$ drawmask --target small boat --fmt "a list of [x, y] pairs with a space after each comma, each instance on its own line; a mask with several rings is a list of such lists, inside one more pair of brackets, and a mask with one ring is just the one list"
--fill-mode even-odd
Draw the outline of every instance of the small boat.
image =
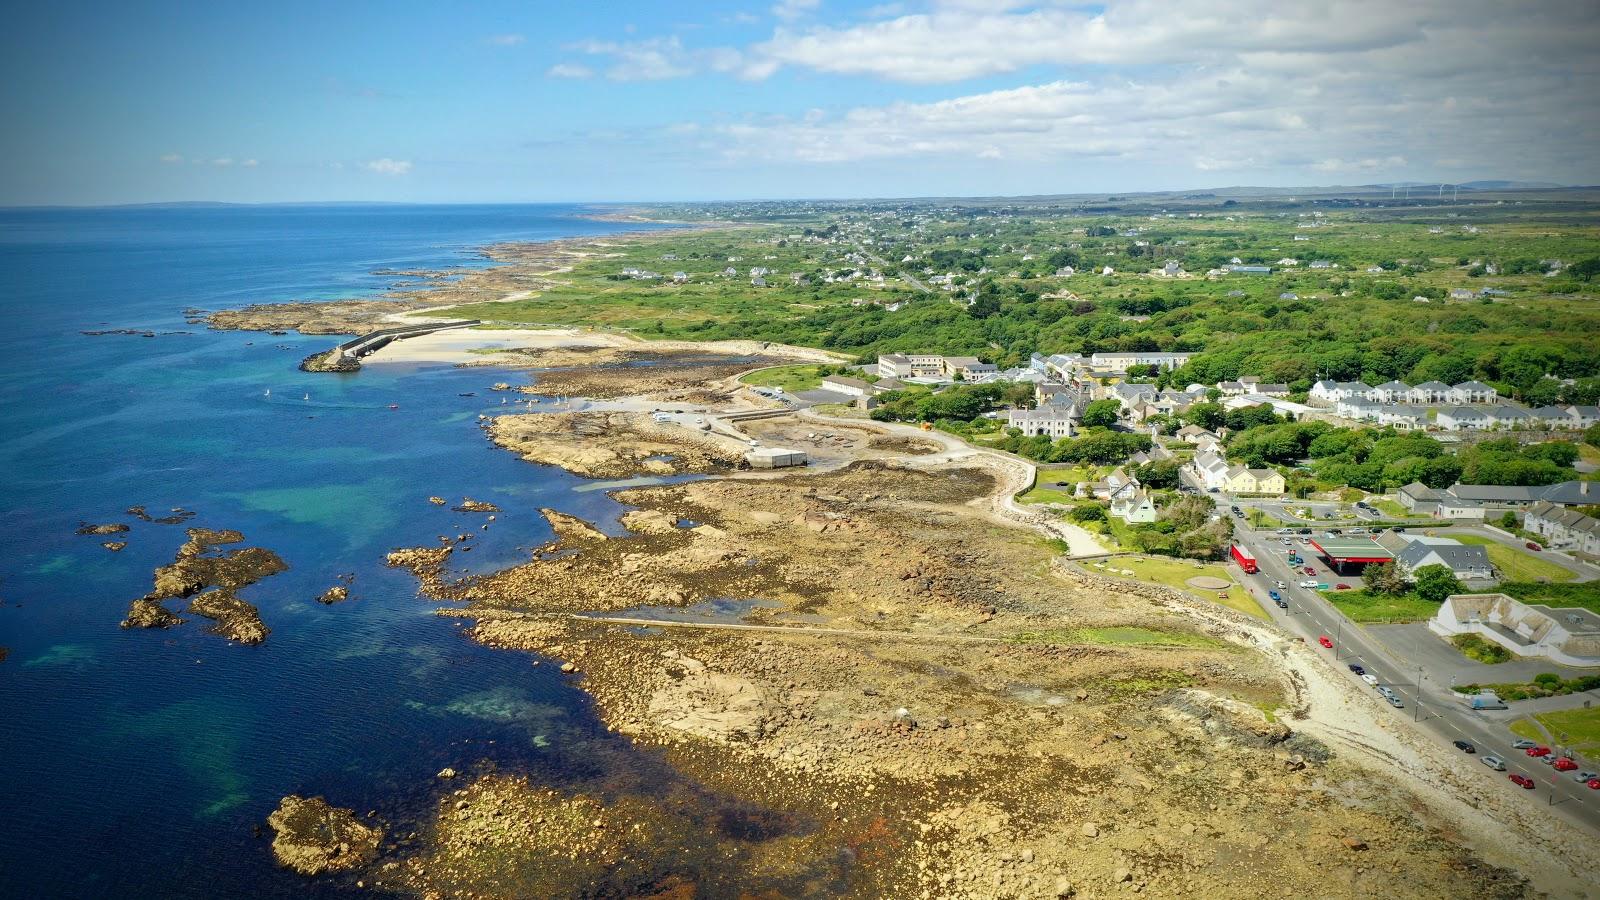
[[399, 405], [391, 403], [388, 407], [391, 410], [395, 410], [399, 409]]
[[264, 391], [264, 397], [269, 397], [271, 396], [271, 392], [270, 388], [269, 388]]
[[304, 395], [303, 400], [305, 401], [309, 401], [309, 393], [308, 393]]

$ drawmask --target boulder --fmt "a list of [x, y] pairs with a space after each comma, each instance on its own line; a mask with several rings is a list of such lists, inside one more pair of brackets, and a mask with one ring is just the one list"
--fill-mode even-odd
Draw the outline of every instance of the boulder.
[[352, 810], [332, 807], [321, 797], [307, 798], [291, 795], [284, 798], [267, 820], [276, 833], [272, 845], [273, 852], [279, 864], [306, 876], [343, 871], [364, 865], [374, 859], [383, 834], [382, 828], [360, 824]]

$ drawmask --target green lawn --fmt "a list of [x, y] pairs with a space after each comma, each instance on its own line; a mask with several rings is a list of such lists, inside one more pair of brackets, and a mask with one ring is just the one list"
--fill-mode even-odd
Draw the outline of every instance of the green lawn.
[[1408, 518], [1413, 515], [1397, 502], [1387, 498], [1380, 498], [1369, 501], [1369, 505], [1384, 515], [1391, 518], [1402, 519]]
[[1260, 529], [1276, 529], [1285, 527], [1288, 523], [1258, 509], [1252, 508], [1247, 510], [1247, 517], [1253, 528]]
[[780, 388], [789, 393], [817, 389], [822, 383], [818, 365], [794, 365], [762, 369], [748, 373], [739, 378], [742, 383], [754, 386]]
[[1028, 503], [1059, 503], [1071, 505], [1076, 502], [1071, 491], [1052, 487], [1036, 486], [1018, 496], [1019, 502]]
[[1511, 653], [1504, 648], [1475, 634], [1462, 634], [1451, 637], [1451, 643], [1467, 657], [1481, 663], [1492, 665], [1502, 663], [1511, 659]]
[[1580, 607], [1600, 615], [1600, 581], [1565, 583], [1507, 582], [1498, 586], [1498, 590], [1522, 601], [1557, 607]]
[[1554, 582], [1570, 582], [1576, 577], [1571, 571], [1556, 564], [1540, 558], [1530, 551], [1526, 552], [1500, 544], [1485, 536], [1470, 534], [1462, 534], [1453, 536], [1464, 544], [1481, 545], [1486, 547], [1490, 561], [1501, 573], [1505, 580], [1517, 582], [1536, 582], [1542, 579]]
[[1426, 620], [1437, 612], [1439, 605], [1410, 594], [1398, 596], [1376, 595], [1363, 590], [1325, 591], [1321, 594], [1355, 623], [1399, 623]]
[[[1268, 618], [1265, 612], [1249, 592], [1238, 586], [1230, 571], [1221, 564], [1196, 562], [1165, 557], [1126, 555], [1104, 559], [1105, 569], [1096, 569], [1090, 564], [1090, 570], [1122, 579], [1119, 569], [1126, 569], [1134, 573], [1131, 579], [1161, 584], [1261, 619]], [[1187, 580], [1198, 576], [1209, 576], [1225, 580], [1236, 585], [1226, 591], [1227, 599], [1219, 599], [1218, 592], [1200, 590], [1187, 585]]]
[[1553, 739], [1579, 753], [1592, 757], [1600, 753], [1600, 708], [1555, 711], [1537, 714], [1532, 716], [1549, 731], [1548, 736], [1542, 733], [1525, 719], [1512, 723], [1511, 730], [1520, 736], [1539, 741]]

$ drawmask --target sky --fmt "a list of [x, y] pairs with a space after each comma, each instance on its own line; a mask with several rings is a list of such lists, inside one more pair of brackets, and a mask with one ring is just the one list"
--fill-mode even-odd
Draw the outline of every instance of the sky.
[[1323, 0], [1111, 0], [1097, 4], [998, 0], [589, 2], [98, 2], [59, 1], [11, 6], [0, 45], [0, 205], [213, 201], [573, 202], [1006, 195], [1494, 179], [1600, 184], [1600, 0]]

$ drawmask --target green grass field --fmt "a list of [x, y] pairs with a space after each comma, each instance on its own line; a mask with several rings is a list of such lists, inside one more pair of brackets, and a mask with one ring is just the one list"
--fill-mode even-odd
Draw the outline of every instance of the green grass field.
[[1486, 547], [1490, 561], [1501, 573], [1504, 580], [1518, 582], [1536, 582], [1542, 579], [1552, 582], [1571, 582], [1577, 577], [1569, 570], [1556, 564], [1540, 558], [1531, 552], [1526, 552], [1500, 544], [1485, 536], [1469, 534], [1452, 535], [1464, 544], [1481, 545]]
[[1018, 501], [1025, 503], [1060, 503], [1070, 505], [1076, 502], [1071, 491], [1052, 487], [1035, 486], [1017, 497]]
[[1372, 507], [1387, 517], [1398, 519], [1405, 519], [1412, 515], [1396, 501], [1385, 498], [1380, 498], [1368, 502]]
[[1440, 605], [1409, 594], [1399, 596], [1375, 595], [1363, 590], [1325, 591], [1321, 594], [1354, 622], [1383, 624], [1420, 621], [1433, 617]]
[[1592, 757], [1600, 753], [1600, 708], [1555, 711], [1537, 714], [1533, 716], [1546, 731], [1542, 731], [1526, 718], [1514, 721], [1509, 729], [1518, 736], [1538, 741], [1554, 740], [1581, 754]]
[[1498, 585], [1498, 590], [1525, 602], [1542, 604], [1554, 607], [1580, 607], [1600, 615], [1600, 581], [1562, 583], [1509, 582]]
[[[1090, 570], [1114, 577], [1125, 578], [1118, 570], [1125, 569], [1133, 572], [1132, 580], [1161, 584], [1261, 619], [1267, 619], [1266, 613], [1249, 592], [1239, 586], [1227, 567], [1213, 563], [1201, 563], [1164, 557], [1126, 555], [1111, 557], [1103, 561], [1105, 569], [1097, 569], [1090, 565]], [[1221, 579], [1234, 584], [1226, 591], [1227, 599], [1219, 599], [1218, 592], [1201, 590], [1188, 586], [1187, 580], [1199, 576], [1207, 576]]]
[[740, 377], [741, 382], [752, 386], [781, 388], [789, 393], [816, 389], [822, 384], [818, 365], [795, 365], [762, 369], [748, 373]]

